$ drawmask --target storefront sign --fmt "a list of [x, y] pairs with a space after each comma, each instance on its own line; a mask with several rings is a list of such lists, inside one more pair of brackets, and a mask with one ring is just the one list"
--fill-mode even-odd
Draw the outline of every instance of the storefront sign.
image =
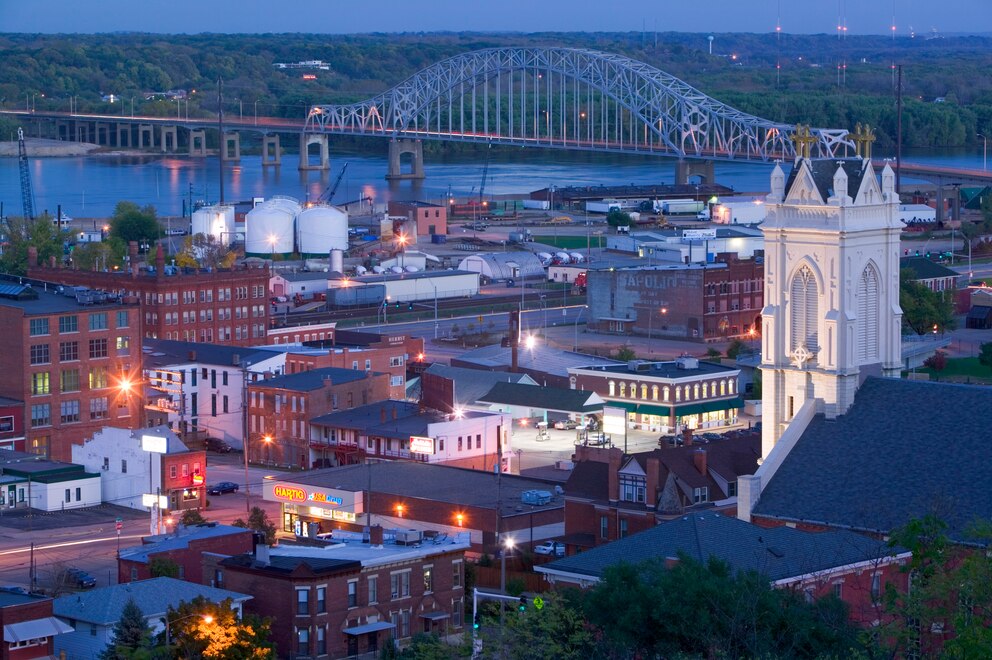
[[623, 407], [603, 407], [603, 432], [606, 434], [624, 434], [626, 430], [627, 412]]
[[202, 485], [204, 482], [204, 476], [199, 473], [194, 473], [192, 477], [192, 483], [195, 485]]
[[689, 229], [683, 230], [682, 237], [683, 240], [710, 240], [716, 238], [716, 231], [715, 227], [710, 229]]
[[434, 438], [424, 437], [410, 437], [410, 452], [417, 454], [425, 454], [432, 455], [435, 453], [434, 442]]
[[342, 506], [344, 500], [340, 497], [334, 496], [318, 491], [311, 492], [299, 487], [283, 485], [275, 485], [273, 488], [273, 494], [276, 498], [293, 502], [310, 502], [334, 506]]

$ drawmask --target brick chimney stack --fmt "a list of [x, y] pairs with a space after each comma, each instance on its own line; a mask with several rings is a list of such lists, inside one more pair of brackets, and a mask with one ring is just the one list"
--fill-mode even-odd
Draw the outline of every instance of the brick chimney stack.
[[619, 448], [610, 448], [608, 451], [609, 464], [608, 475], [608, 499], [611, 501], [619, 501], [619, 471], [623, 458], [623, 451]]
[[128, 245], [129, 260], [132, 278], [136, 278], [138, 274], [138, 265], [139, 261], [138, 254], [138, 245], [137, 241], [130, 241]]
[[384, 531], [382, 525], [373, 525], [370, 527], [369, 538], [370, 545], [374, 547], [380, 547], [383, 545], [384, 537]]
[[387, 413], [385, 407], [380, 407], [380, 421], [381, 423], [385, 423], [387, 419]]
[[35, 246], [28, 246], [28, 267], [39, 267], [38, 251]]
[[57, 261], [55, 256], [50, 256], [49, 259], [48, 267], [51, 269], [55, 269], [57, 265]]
[[708, 474], [707, 465], [707, 451], [703, 448], [697, 448], [693, 453], [693, 462], [697, 470], [701, 475], [705, 476]]
[[155, 259], [156, 271], [156, 277], [160, 278], [164, 276], [164, 267], [165, 263], [164, 252], [160, 243], [157, 247]]
[[690, 428], [685, 428], [682, 433], [683, 437], [684, 445], [688, 447], [688, 446], [692, 446], [693, 442], [693, 430]]

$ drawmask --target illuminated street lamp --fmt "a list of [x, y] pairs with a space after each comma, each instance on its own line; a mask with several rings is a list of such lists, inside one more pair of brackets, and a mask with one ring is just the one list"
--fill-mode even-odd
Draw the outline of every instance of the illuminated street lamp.
[[[201, 617], [204, 623], [209, 624], [213, 622], [213, 617], [210, 615], [204, 615], [197, 613], [175, 619], [174, 624], [184, 620], [196, 617]], [[167, 647], [171, 645], [170, 624], [168, 616], [165, 616], [165, 642]]]
[[274, 261], [274, 250], [275, 246], [278, 241], [278, 237], [274, 234], [270, 234], [267, 239], [267, 241], [270, 245], [271, 255], [271, 260]]

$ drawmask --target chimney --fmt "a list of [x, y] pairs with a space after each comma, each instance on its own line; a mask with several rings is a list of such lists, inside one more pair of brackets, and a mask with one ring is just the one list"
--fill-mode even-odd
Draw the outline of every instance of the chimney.
[[690, 428], [685, 428], [682, 433], [683, 437], [684, 445], [688, 447], [688, 446], [692, 446], [693, 438], [693, 430]]
[[705, 476], [708, 474], [707, 467], [707, 451], [703, 448], [697, 448], [693, 453], [693, 463], [701, 475]]
[[396, 420], [398, 416], [396, 407], [394, 405], [392, 408], [392, 419], [395, 420]]
[[188, 353], [188, 359], [191, 363], [196, 361], [196, 351], [191, 349]]
[[385, 407], [380, 407], [380, 421], [381, 423], [385, 423], [387, 419], [387, 415]]
[[238, 354], [233, 354], [232, 357], [232, 365], [235, 366], [240, 366], [240, 355]]
[[138, 250], [138, 245], [137, 241], [130, 241], [128, 244], [129, 260], [132, 278], [136, 278], [138, 274], [139, 265]]
[[164, 270], [165, 262], [164, 253], [161, 243], [157, 247], [155, 259], [156, 273], [156, 277], [160, 278], [164, 276]]
[[33, 246], [28, 246], [28, 267], [38, 267], [39, 264], [38, 259], [38, 252], [37, 247]]
[[612, 448], [608, 450], [608, 461], [609, 465], [608, 474], [608, 499], [612, 502], [619, 501], [619, 471], [623, 457], [623, 451], [619, 448]]
[[255, 550], [255, 558], [258, 563], [264, 566], [268, 565], [270, 560], [269, 555], [270, 546], [263, 544], [259, 544]]
[[646, 500], [645, 504], [650, 507], [657, 505], [657, 495], [659, 488], [660, 460], [655, 457], [647, 457], [645, 468], [646, 476]]
[[56, 257], [54, 256], [50, 256], [48, 266], [51, 270], [56, 268]]
[[518, 356], [520, 336], [519, 330], [520, 326], [520, 314], [519, 310], [511, 310], [509, 318], [509, 340], [511, 348], [511, 364], [510, 371], [514, 373], [518, 372]]
[[377, 547], [382, 547], [384, 538], [384, 531], [381, 525], [374, 525], [370, 527], [370, 534], [369, 538], [370, 546]]

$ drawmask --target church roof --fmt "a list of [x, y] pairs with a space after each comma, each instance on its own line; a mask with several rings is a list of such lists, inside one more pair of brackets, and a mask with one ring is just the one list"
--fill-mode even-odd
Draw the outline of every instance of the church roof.
[[[866, 167], [866, 162], [860, 158], [850, 158], [848, 159], [814, 159], [803, 161], [808, 167], [821, 198], [825, 202], [836, 193], [833, 189], [835, 173], [840, 166], [848, 177], [848, 189], [845, 193], [853, 199], [857, 198], [865, 173], [870, 170]], [[786, 196], [792, 188], [802, 169], [801, 167], [794, 167], [791, 171], [785, 187]]]
[[992, 409], [992, 388], [976, 386], [911, 381], [868, 377], [861, 387], [849, 412], [832, 420], [816, 415], [765, 488], [754, 510], [754, 516], [887, 533], [913, 519], [933, 512], [947, 524], [949, 537], [961, 542], [978, 542], [968, 534], [972, 523], [992, 520], [992, 499], [988, 491], [992, 451], [992, 437], [988, 429], [988, 411]]

